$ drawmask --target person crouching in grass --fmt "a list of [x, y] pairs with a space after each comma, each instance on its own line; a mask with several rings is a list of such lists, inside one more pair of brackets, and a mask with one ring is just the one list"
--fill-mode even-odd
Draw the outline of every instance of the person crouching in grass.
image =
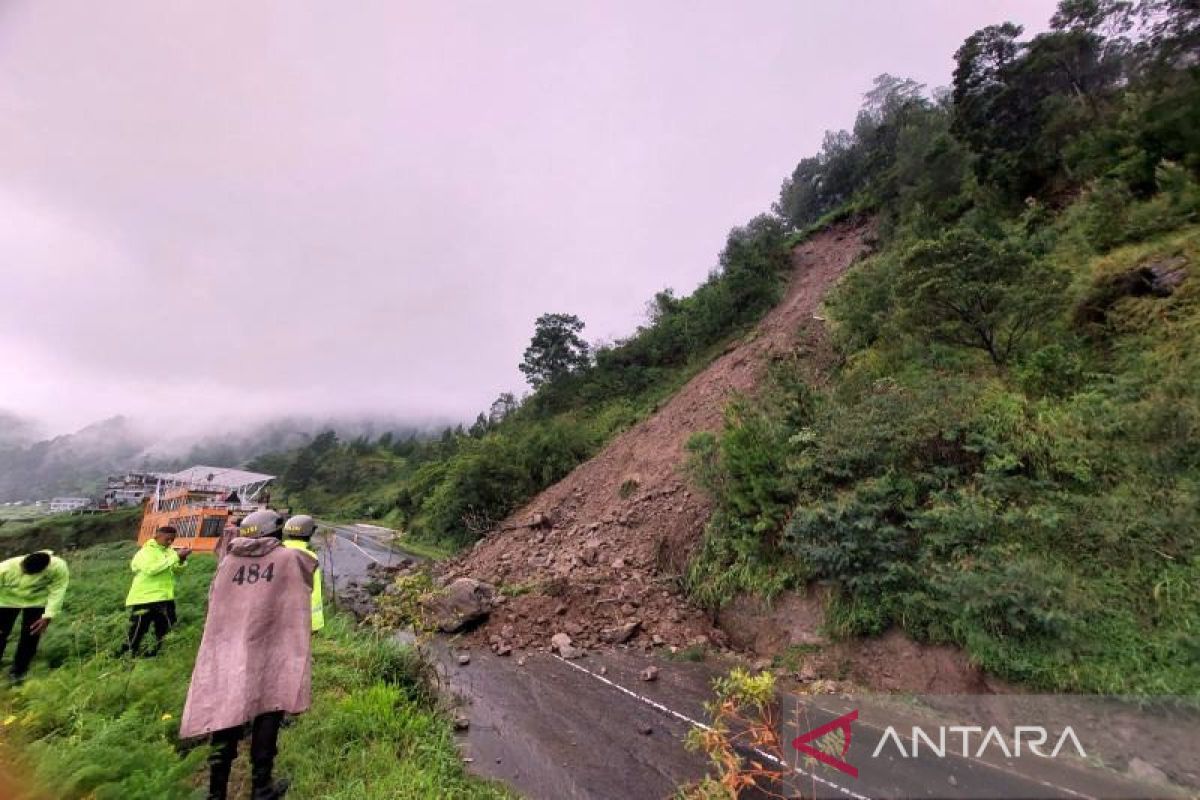
[[2, 658], [14, 624], [21, 617], [19, 640], [11, 672], [13, 684], [22, 682], [34, 657], [42, 634], [62, 607], [69, 579], [69, 572], [65, 561], [46, 550], [0, 561], [0, 658]]

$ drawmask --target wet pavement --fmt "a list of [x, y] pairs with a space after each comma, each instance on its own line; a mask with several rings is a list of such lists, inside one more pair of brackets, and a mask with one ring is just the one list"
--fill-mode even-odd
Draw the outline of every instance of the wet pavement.
[[[454, 637], [441, 637], [430, 647], [445, 689], [456, 699], [470, 726], [461, 738], [462, 753], [476, 774], [502, 781], [525, 797], [549, 800], [635, 800], [672, 797], [679, 786], [705, 775], [706, 759], [683, 746], [689, 730], [710, 721], [704, 704], [712, 698], [711, 682], [734, 665], [711, 656], [701, 663], [662, 658], [661, 650], [613, 649], [568, 662], [550, 653], [535, 651], [500, 657], [483, 648], [465, 649]], [[800, 695], [780, 691], [778, 708], [784, 742], [855, 711], [852, 746], [847, 759], [862, 767], [857, 776], [806, 760], [790, 747], [781, 768], [791, 775], [784, 786], [772, 787], [778, 797], [856, 798], [899, 797], [996, 798], [1123, 798], [1180, 796], [1158, 786], [1137, 782], [1078, 760], [960, 756], [952, 750], [939, 758], [906, 758], [901, 751], [880, 746], [889, 725], [901, 730], [906, 740], [914, 723], [928, 723], [908, 700], [877, 696]], [[407, 555], [393, 548], [390, 532], [356, 526], [338, 526], [321, 557], [329, 578], [341, 586], [364, 578], [370, 563], [390, 564]], [[657, 680], [644, 682], [638, 675], [648, 664], [660, 667]], [[746, 752], [747, 756], [768, 762], [770, 754]], [[458, 656], [468, 652], [469, 664], [460, 665]]]

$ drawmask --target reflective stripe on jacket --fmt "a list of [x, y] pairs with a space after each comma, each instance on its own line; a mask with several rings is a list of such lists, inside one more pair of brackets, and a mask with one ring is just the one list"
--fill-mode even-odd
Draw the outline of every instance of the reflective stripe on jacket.
[[[69, 572], [65, 560], [52, 555], [50, 562], [45, 570], [35, 575], [26, 574], [21, 568], [22, 555], [0, 562], [0, 607], [16, 608], [44, 607], [43, 616], [49, 618], [56, 616], [61, 609], [69, 580]], [[50, 554], [49, 550], [43, 551]]]
[[131, 561], [131, 569], [134, 574], [133, 581], [125, 602], [126, 606], [171, 600], [175, 597], [175, 574], [185, 566], [176, 551], [170, 547], [164, 547], [152, 538], [143, 545]]
[[[321, 572], [318, 567], [313, 577], [313, 587], [311, 604], [312, 620], [312, 628], [313, 632], [321, 630], [324, 626]], [[317, 558], [315, 553], [306, 541], [295, 539], [285, 539], [282, 546], [292, 549], [301, 550]]]

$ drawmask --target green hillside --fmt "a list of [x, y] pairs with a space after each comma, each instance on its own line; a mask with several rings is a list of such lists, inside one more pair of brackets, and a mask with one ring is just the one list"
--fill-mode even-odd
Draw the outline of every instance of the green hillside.
[[579, 319], [555, 313], [539, 320], [522, 364], [534, 392], [522, 401], [504, 395], [468, 429], [447, 430], [441, 438], [339, 442], [329, 435], [302, 449], [263, 460], [262, 468], [280, 474], [291, 505], [324, 513], [383, 519], [428, 542], [465, 545], [646, 414], [766, 311], [778, 296], [791, 246], [838, 219], [871, 219], [877, 228], [875, 253], [850, 272], [826, 304], [834, 351], [830, 370], [815, 383], [804, 364], [781, 362], [760, 395], [731, 406], [725, 431], [692, 441], [694, 479], [712, 494], [718, 509], [681, 584], [701, 605], [715, 609], [743, 590], [769, 596], [817, 581], [830, 588], [829, 633], [848, 637], [899, 626], [922, 641], [957, 643], [992, 672], [1038, 687], [1062, 690], [1175, 693], [1200, 691], [1200, 547], [1198, 543], [1200, 325], [1196, 300], [1200, 219], [1200, 9], [1185, 0], [1063, 0], [1047, 31], [1029, 38], [1008, 22], [978, 30], [954, 54], [953, 83], [941, 91], [892, 75], [878, 76], [850, 130], [835, 131], [786, 178], [772, 211], [733, 232], [712, 276], [688, 298], [665, 290], [650, 301], [648, 324], [614, 346], [588, 353]]

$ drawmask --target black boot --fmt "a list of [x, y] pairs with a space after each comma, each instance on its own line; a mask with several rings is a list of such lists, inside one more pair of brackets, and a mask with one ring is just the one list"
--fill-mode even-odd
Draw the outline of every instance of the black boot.
[[241, 733], [240, 729], [230, 729], [216, 732], [212, 738], [213, 749], [208, 758], [210, 774], [208, 800], [227, 800], [228, 784], [234, 761], [237, 755], [238, 743]]
[[231, 771], [231, 764], [222, 762], [210, 762], [210, 776], [207, 800], [227, 800], [228, 783]]
[[290, 781], [284, 779], [280, 779], [263, 784], [259, 784], [257, 780], [255, 781], [252, 796], [252, 800], [279, 800], [284, 797], [290, 787]]

